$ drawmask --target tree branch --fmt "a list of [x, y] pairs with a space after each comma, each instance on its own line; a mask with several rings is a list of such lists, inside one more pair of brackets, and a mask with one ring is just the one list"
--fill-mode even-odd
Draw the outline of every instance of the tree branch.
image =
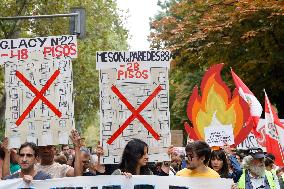
[[[4, 37], [9, 38], [10, 38], [15, 34], [16, 28], [16, 27], [20, 21], [21, 20], [16, 20], [14, 23], [13, 27], [12, 28], [9, 33]], [[20, 9], [19, 7], [17, 14], [16, 12], [16, 16], [22, 15], [21, 14], [25, 7], [28, 3], [27, 4], [27, 0], [23, 0]]]

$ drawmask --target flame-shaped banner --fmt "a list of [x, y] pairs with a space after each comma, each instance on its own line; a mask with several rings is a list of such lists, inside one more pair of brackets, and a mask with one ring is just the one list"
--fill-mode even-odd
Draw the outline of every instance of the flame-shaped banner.
[[187, 110], [187, 116], [191, 121], [194, 127], [190, 127], [188, 123], [185, 122], [184, 126], [191, 139], [196, 140], [205, 140], [204, 131], [205, 128], [215, 124], [217, 121], [218, 125], [225, 126], [231, 125], [233, 129], [235, 144], [236, 146], [240, 143], [246, 138], [249, 133], [251, 129], [251, 124], [247, 126], [244, 126], [247, 121], [249, 117], [249, 106], [242, 98], [239, 94], [235, 88], [233, 93], [233, 97], [231, 97], [231, 93], [229, 88], [223, 81], [220, 73], [224, 64], [218, 64], [211, 67], [205, 74], [202, 81], [201, 86], [201, 92], [202, 96], [200, 97], [198, 93], [198, 88], [196, 85], [194, 88], [191, 96], [188, 103]]

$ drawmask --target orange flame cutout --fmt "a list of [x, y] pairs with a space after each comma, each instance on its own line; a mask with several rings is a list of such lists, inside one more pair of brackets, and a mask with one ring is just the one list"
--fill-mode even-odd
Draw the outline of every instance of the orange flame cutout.
[[201, 91], [202, 95], [201, 98], [198, 94], [198, 86], [194, 87], [193, 91], [188, 103], [187, 110], [187, 116], [191, 121], [194, 127], [190, 127], [188, 123], [185, 122], [184, 126], [190, 137], [195, 140], [204, 140], [204, 128], [208, 126], [217, 121], [223, 126], [230, 125], [233, 127], [233, 131], [235, 139], [235, 145], [237, 145], [245, 139], [249, 133], [251, 129], [252, 124], [248, 125], [250, 126], [243, 127], [247, 121], [249, 117], [249, 106], [242, 98], [235, 89], [233, 93], [233, 97], [231, 99], [231, 93], [227, 85], [223, 82], [220, 73], [224, 64], [218, 64], [211, 67], [205, 74], [202, 81], [201, 86]]

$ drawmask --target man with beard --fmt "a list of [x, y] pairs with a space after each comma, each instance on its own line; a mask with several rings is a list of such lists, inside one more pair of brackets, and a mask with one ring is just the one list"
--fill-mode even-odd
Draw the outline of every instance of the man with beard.
[[243, 169], [244, 167], [243, 173], [238, 183], [238, 188], [241, 189], [278, 189], [276, 182], [271, 172], [267, 171], [266, 170], [264, 162], [265, 155], [261, 149], [257, 149], [253, 148], [249, 150], [249, 155], [243, 158]]
[[23, 178], [24, 181], [28, 183], [29, 183], [33, 180], [43, 180], [52, 178], [49, 175], [42, 171], [36, 171], [35, 168], [36, 160], [37, 156], [37, 152], [36, 145], [33, 143], [27, 142], [23, 144], [22, 144], [20, 148], [19, 149], [19, 155], [18, 162], [21, 168], [21, 172], [17, 172], [4, 178], [5, 179]]

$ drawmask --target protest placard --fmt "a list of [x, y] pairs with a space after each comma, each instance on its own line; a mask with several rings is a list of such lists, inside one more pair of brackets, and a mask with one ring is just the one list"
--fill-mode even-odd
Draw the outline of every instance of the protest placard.
[[10, 147], [16, 148], [26, 141], [33, 142], [40, 146], [53, 145], [61, 143], [68, 144], [68, 135], [74, 126], [74, 109], [73, 94], [72, 65], [71, 58], [77, 58], [77, 41], [76, 36], [71, 35], [69, 36], [56, 36], [14, 39], [6, 39], [0, 40], [0, 63], [5, 66], [5, 80], [6, 102], [5, 120], [6, 126], [5, 135], [9, 138]]
[[109, 52], [97, 52], [96, 58], [97, 64], [97, 68], [100, 72], [100, 115], [101, 143], [104, 149], [105, 155], [102, 160], [103, 163], [118, 163], [121, 159], [122, 152], [127, 142], [133, 138], [141, 139], [149, 145], [149, 161], [158, 161], [168, 160], [167, 149], [171, 142], [170, 135], [169, 89], [168, 74], [171, 56], [169, 51], [137, 51], [123, 52], [111, 51]]
[[210, 146], [223, 146], [226, 144], [230, 145], [234, 144], [234, 140], [233, 129], [231, 126], [222, 126], [216, 127], [211, 126], [204, 128], [205, 140], [209, 145]]

